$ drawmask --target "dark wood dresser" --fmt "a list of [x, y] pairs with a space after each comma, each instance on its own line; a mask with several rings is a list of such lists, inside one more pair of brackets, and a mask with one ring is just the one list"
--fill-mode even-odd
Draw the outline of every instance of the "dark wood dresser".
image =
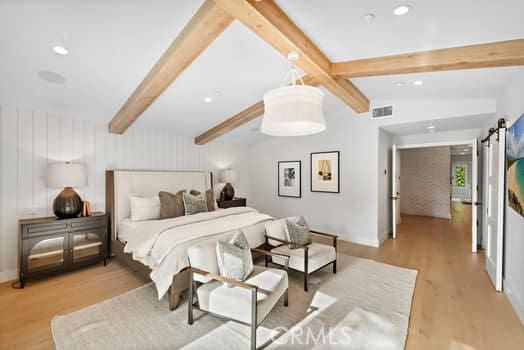
[[246, 198], [235, 198], [231, 200], [219, 200], [217, 201], [218, 205], [219, 208], [223, 208], [240, 207], [245, 207], [246, 205]]
[[54, 217], [49, 217], [26, 219], [19, 220], [19, 234], [20, 284], [23, 289], [27, 278], [41, 277], [104, 261], [106, 265], [107, 249], [107, 217], [105, 213], [95, 212], [91, 216], [68, 219], [58, 219]]

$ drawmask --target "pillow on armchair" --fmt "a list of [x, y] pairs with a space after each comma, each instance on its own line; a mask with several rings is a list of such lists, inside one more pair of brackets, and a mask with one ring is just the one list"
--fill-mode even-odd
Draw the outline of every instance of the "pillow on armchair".
[[[216, 246], [216, 254], [219, 271], [222, 276], [241, 281], [245, 281], [253, 271], [254, 268], [251, 251], [247, 240], [244, 234], [240, 230], [227, 242], [219, 240]], [[231, 284], [225, 284], [229, 287], [233, 287]]]
[[[311, 243], [311, 239], [310, 235], [309, 228], [304, 218], [301, 216], [299, 217], [295, 217], [287, 218], [286, 221], [287, 230], [286, 231], [288, 241], [294, 243], [302, 245], [307, 245]], [[299, 248], [289, 244], [289, 248], [292, 249]]]

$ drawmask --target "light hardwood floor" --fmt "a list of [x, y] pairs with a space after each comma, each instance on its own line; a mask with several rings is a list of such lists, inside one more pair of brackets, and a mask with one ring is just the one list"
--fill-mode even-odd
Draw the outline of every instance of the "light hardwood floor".
[[[484, 269], [484, 253], [470, 254], [470, 206], [456, 205], [453, 209], [453, 220], [446, 220], [404, 215], [397, 240], [388, 239], [379, 249], [341, 242], [338, 250], [344, 253], [419, 270], [413, 303], [406, 349], [413, 350], [445, 349], [450, 350], [475, 350], [488, 349], [499, 350], [524, 349], [524, 327], [511, 307], [505, 295], [495, 292]], [[8, 283], [0, 284], [0, 349], [48, 349], [53, 347], [49, 324], [55, 314], [64, 314], [101, 301], [144, 284], [144, 280], [130, 272], [116, 261], [111, 261], [107, 267], [98, 266], [40, 281], [29, 281], [25, 290], [13, 290]]]

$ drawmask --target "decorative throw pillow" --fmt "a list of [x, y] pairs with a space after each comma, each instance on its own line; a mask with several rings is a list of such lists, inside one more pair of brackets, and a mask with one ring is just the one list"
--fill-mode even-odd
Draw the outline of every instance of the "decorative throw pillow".
[[[308, 225], [303, 217], [292, 217], [286, 219], [287, 232], [288, 238], [287, 240], [293, 243], [303, 245], [307, 245], [311, 243], [311, 239]], [[298, 247], [292, 245], [288, 245], [290, 249], [294, 249]]]
[[[217, 207], [217, 203], [215, 197], [215, 195], [213, 189], [209, 189], [205, 191], [206, 203], [209, 212], [210, 211], [215, 211]], [[192, 190], [191, 189], [190, 194], [197, 196], [201, 194], [201, 192], [196, 190]]]
[[[216, 249], [217, 261], [220, 275], [240, 281], [245, 281], [252, 272], [254, 268], [251, 251], [247, 240], [243, 232], [239, 230], [231, 239], [229, 242], [219, 241], [217, 242]], [[226, 287], [234, 287], [231, 285], [226, 283]]]
[[173, 218], [183, 216], [185, 215], [185, 212], [183, 198], [183, 194], [187, 190], [181, 190], [175, 194], [168, 192], [163, 191], [159, 192], [159, 197], [161, 206], [160, 210], [160, 214], [159, 218], [162, 219]]
[[145, 197], [130, 195], [129, 197], [130, 203], [130, 207], [131, 215], [130, 219], [133, 221], [137, 221], [154, 220], [159, 218], [160, 212], [160, 201], [159, 196]]
[[[288, 240], [287, 228], [285, 219], [281, 219], [277, 220], [271, 221], [265, 224], [266, 234], [271, 237], [277, 238], [283, 240]], [[269, 239], [268, 243], [273, 246], [279, 246], [284, 243], [278, 241]]]
[[195, 196], [186, 192], [182, 194], [185, 212], [185, 215], [190, 215], [202, 212], [207, 212], [208, 210], [205, 196], [201, 194], [202, 195]]

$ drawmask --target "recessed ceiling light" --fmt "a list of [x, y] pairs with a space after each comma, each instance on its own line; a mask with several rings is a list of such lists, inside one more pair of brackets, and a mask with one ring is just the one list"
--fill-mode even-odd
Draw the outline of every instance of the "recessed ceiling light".
[[375, 17], [376, 16], [372, 13], [368, 13], [363, 16], [366, 21], [370, 22], [374, 21]]
[[397, 82], [396, 81], [395, 86], [399, 87], [404, 86], [405, 83], [403, 82]]
[[69, 53], [69, 51], [63, 46], [58, 45], [53, 47], [53, 51], [57, 54], [62, 55], [68, 55]]
[[412, 85], [419, 86], [423, 85], [423, 81], [419, 80], [417, 80], [412, 83], [414, 84]]
[[435, 130], [435, 126], [431, 123], [427, 126], [427, 130], [430, 132], [434, 132]]
[[400, 16], [407, 14], [411, 9], [411, 6], [409, 5], [401, 5], [397, 7], [396, 7], [393, 12], [395, 15]]
[[204, 102], [208, 103], [212, 102], [212, 98], [210, 97], [206, 97], [205, 99], [204, 97]]
[[40, 79], [50, 83], [59, 84], [64, 84], [66, 81], [65, 77], [55, 72], [49, 71], [40, 71], [36, 73]]

